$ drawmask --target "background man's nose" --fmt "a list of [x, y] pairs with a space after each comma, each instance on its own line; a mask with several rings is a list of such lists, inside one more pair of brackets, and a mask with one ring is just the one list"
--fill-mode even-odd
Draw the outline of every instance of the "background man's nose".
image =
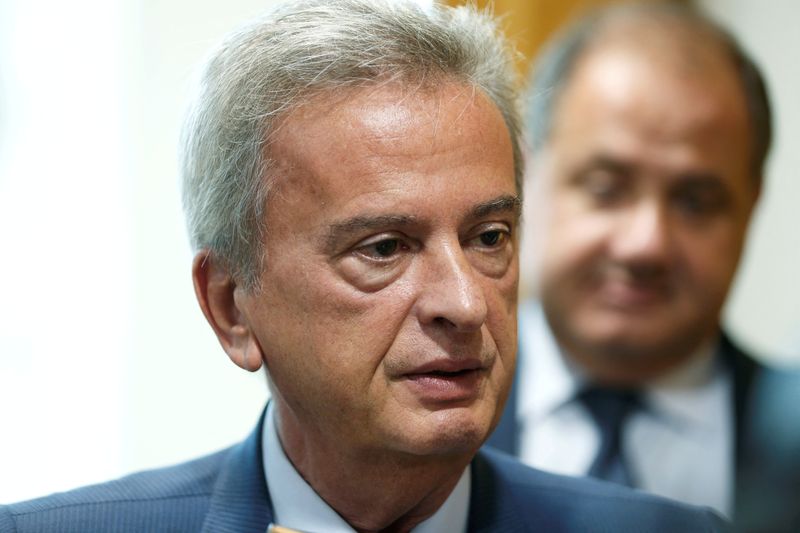
[[614, 258], [621, 261], [653, 263], [662, 263], [668, 260], [672, 242], [672, 237], [666, 208], [656, 201], [642, 201], [636, 205], [619, 218], [611, 246]]

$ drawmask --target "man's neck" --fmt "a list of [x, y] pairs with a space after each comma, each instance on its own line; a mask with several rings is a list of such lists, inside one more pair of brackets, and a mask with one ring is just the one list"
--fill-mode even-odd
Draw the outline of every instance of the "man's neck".
[[276, 411], [276, 427], [284, 452], [296, 470], [323, 500], [358, 532], [386, 531], [409, 531], [433, 515], [448, 498], [470, 461], [472, 454], [461, 454], [452, 457], [442, 456], [421, 458], [410, 454], [393, 454], [345, 449], [325, 435], [296, 431], [297, 421], [278, 404]]

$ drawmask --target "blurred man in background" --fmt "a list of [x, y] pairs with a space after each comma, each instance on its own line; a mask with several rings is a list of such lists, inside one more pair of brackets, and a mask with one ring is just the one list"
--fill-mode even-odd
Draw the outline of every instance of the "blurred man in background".
[[535, 271], [538, 299], [524, 304], [520, 319], [520, 363], [518, 379], [503, 421], [490, 443], [515, 453], [531, 465], [567, 474], [588, 474], [692, 503], [708, 505], [746, 525], [789, 527], [789, 515], [797, 506], [797, 479], [785, 469], [766, 467], [775, 458], [761, 422], [767, 404], [774, 415], [776, 403], [768, 399], [767, 370], [733, 344], [720, 327], [720, 315], [737, 268], [761, 187], [771, 136], [771, 113], [764, 81], [753, 62], [731, 36], [694, 10], [667, 4], [643, 4], [609, 8], [581, 20], [550, 44], [537, 64], [528, 93], [527, 132], [531, 146], [529, 197], [537, 261]]

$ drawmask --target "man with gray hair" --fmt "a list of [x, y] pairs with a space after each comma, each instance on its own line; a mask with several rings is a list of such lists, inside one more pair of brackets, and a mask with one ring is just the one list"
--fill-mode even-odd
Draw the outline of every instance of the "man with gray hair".
[[536, 299], [524, 303], [520, 316], [520, 358], [518, 379], [506, 413], [491, 443], [522, 458], [527, 464], [565, 474], [595, 476], [695, 504], [710, 506], [735, 519], [742, 530], [794, 531], [800, 487], [800, 428], [792, 429], [787, 404], [776, 418], [775, 383], [800, 384], [800, 379], [772, 379], [766, 369], [740, 350], [720, 329], [720, 313], [730, 288], [761, 187], [771, 136], [770, 106], [761, 73], [734, 38], [694, 9], [666, 3], [644, 3], [602, 9], [577, 22], [554, 40], [539, 59], [529, 88], [526, 132], [531, 144], [531, 217], [536, 259], [534, 270]]
[[199, 304], [230, 360], [250, 372], [266, 366], [273, 398], [252, 435], [242, 444], [197, 461], [0, 509], [0, 531], [266, 531], [270, 523], [308, 532], [375, 531], [714, 531], [720, 524], [713, 513], [606, 484], [543, 474], [493, 451], [478, 451], [499, 418], [514, 373], [521, 165], [510, 55], [491, 18], [468, 8], [419, 8], [413, 3], [359, 0], [305, 0], [286, 4], [231, 37], [211, 59], [184, 138], [185, 209], [196, 255], [192, 272]]

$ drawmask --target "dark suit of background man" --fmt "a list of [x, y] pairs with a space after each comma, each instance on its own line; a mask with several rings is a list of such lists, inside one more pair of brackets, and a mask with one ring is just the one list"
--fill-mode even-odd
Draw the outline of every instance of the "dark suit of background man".
[[695, 11], [664, 4], [612, 7], [579, 21], [551, 43], [537, 63], [528, 93], [527, 132], [532, 146], [529, 170], [537, 300], [524, 302], [520, 316], [520, 370], [507, 413], [491, 443], [521, 456], [525, 463], [566, 474], [590, 474], [696, 504], [708, 505], [733, 517], [744, 530], [792, 530], [798, 526], [790, 517], [800, 509], [797, 468], [799, 454], [797, 406], [776, 401], [800, 385], [800, 378], [770, 373], [741, 350], [720, 330], [720, 314], [736, 272], [751, 217], [758, 200], [771, 136], [770, 109], [764, 83], [755, 65], [732, 37]]
[[411, 3], [354, 0], [290, 2], [230, 37], [211, 59], [184, 138], [185, 207], [194, 248], [193, 278], [200, 306], [231, 361], [249, 372], [267, 367], [273, 398], [252, 435], [243, 444], [190, 463], [0, 509], [1, 531], [266, 531], [270, 521], [302, 531], [693, 531], [712, 531], [720, 524], [713, 513], [596, 481], [554, 476], [531, 470], [505, 455], [478, 451], [500, 417], [513, 378], [516, 348], [520, 165], [513, 70], [510, 56], [491, 19], [468, 8], [435, 7], [425, 11]]

